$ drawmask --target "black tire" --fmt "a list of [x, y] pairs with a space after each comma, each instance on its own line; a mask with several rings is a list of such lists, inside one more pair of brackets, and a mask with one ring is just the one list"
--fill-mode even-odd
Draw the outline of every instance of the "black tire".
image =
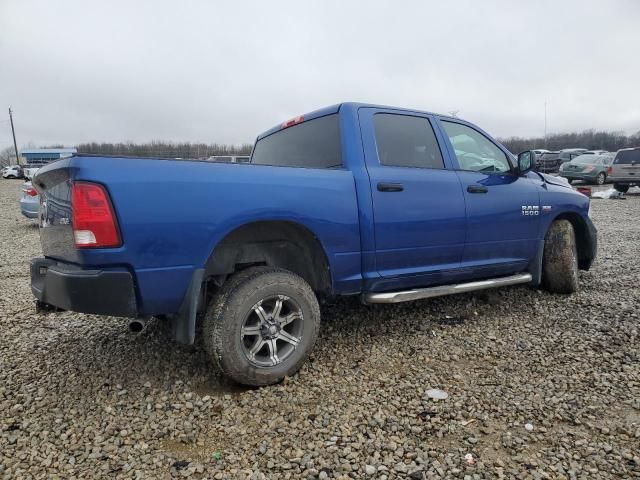
[[614, 184], [615, 191], [616, 190], [622, 193], [627, 193], [627, 192], [629, 189], [629, 185], [619, 184], [618, 183]]
[[[204, 345], [212, 360], [224, 375], [241, 384], [253, 386], [262, 386], [277, 383], [298, 371], [307, 358], [315, 343], [320, 326], [320, 311], [316, 295], [306, 281], [289, 271], [268, 267], [253, 267], [231, 277], [212, 301], [205, 316], [203, 327]], [[295, 314], [290, 322], [297, 332], [285, 331], [286, 325], [281, 327], [275, 316], [271, 320], [277, 324], [272, 332], [267, 331], [259, 335], [246, 334], [247, 329], [262, 328], [255, 325], [247, 326], [248, 319], [252, 318], [260, 323], [255, 307], [263, 302], [279, 301], [282, 309], [288, 308], [288, 304], [294, 305], [296, 312], [301, 312], [298, 319]], [[273, 346], [277, 343], [286, 353], [281, 361], [277, 346], [274, 365], [259, 365], [260, 354], [273, 360]], [[247, 340], [257, 347], [260, 341], [265, 342], [263, 348], [251, 355]], [[295, 345], [278, 337], [286, 333], [299, 342]], [[264, 335], [277, 335], [267, 339]]]
[[596, 177], [595, 182], [596, 185], [604, 185], [606, 182], [606, 175], [604, 172], [600, 172]]
[[574, 293], [578, 287], [578, 260], [575, 233], [572, 224], [567, 220], [556, 220], [551, 225], [545, 237], [545, 241], [543, 261], [542, 280], [543, 285], [549, 292], [567, 294]]

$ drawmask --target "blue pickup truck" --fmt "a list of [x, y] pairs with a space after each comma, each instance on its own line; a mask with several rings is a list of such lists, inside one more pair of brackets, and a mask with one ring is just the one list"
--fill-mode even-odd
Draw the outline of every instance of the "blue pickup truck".
[[516, 284], [540, 285], [555, 293], [571, 293], [578, 288], [578, 269], [589, 269], [596, 255], [597, 233], [589, 217], [589, 199], [558, 179], [533, 171], [534, 152], [522, 152], [517, 158], [477, 126], [460, 119], [414, 110], [345, 102], [295, 118], [258, 135], [249, 164], [79, 155], [49, 164], [39, 171], [33, 182], [41, 197], [40, 234], [44, 257], [31, 261], [31, 285], [39, 307], [142, 319], [156, 316], [171, 322], [176, 341], [194, 343], [197, 319], [202, 321], [203, 342], [214, 364], [226, 375], [245, 385], [272, 384], [297, 371], [310, 353], [320, 328], [320, 303], [342, 295], [359, 295], [365, 303], [392, 303]]

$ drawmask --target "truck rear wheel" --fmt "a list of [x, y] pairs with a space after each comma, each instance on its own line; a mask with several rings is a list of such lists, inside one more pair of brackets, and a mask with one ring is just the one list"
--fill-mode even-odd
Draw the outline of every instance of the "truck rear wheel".
[[627, 193], [627, 192], [629, 189], [629, 185], [615, 183], [614, 186], [615, 190], [622, 193]]
[[578, 263], [575, 233], [572, 224], [567, 220], [556, 220], [551, 225], [545, 237], [542, 279], [544, 287], [551, 292], [568, 294], [576, 291], [578, 287]]
[[274, 384], [297, 372], [307, 358], [316, 340], [320, 322], [320, 312], [317, 299], [309, 284], [300, 277], [286, 270], [267, 267], [253, 267], [235, 275], [228, 280], [214, 299], [205, 317], [203, 330], [205, 347], [214, 362], [225, 375], [242, 384], [256, 386]]

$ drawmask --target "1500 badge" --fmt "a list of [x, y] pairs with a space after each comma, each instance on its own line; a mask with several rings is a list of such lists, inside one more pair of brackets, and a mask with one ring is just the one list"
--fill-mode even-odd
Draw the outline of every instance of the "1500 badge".
[[535, 216], [539, 215], [540, 207], [535, 205], [523, 205], [521, 211], [523, 216]]

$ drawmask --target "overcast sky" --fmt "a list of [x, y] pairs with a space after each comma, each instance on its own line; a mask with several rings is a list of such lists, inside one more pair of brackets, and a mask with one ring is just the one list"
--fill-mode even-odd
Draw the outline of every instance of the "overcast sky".
[[548, 105], [549, 132], [595, 129], [640, 131], [640, 0], [636, 0], [470, 1], [214, 1], [61, 1], [0, 0], [0, 108], [0, 149], [12, 142], [5, 109], [14, 108], [18, 145], [62, 143], [69, 145], [87, 141], [165, 140], [233, 143], [252, 142], [257, 134], [286, 119], [323, 106], [344, 101], [359, 101], [409, 107], [445, 113], [453, 110], [497, 136], [528, 136], [544, 134], [544, 102]]

